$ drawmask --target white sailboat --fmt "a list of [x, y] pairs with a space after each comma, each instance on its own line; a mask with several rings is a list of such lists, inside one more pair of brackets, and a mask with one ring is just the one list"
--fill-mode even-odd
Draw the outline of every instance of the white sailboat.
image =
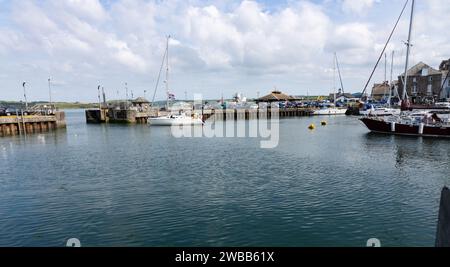
[[[389, 84], [388, 82], [389, 88], [389, 94], [387, 102], [387, 106], [377, 106], [370, 104], [365, 104], [366, 108], [360, 109], [359, 113], [363, 116], [385, 116], [400, 115], [402, 111], [398, 108], [393, 108], [391, 107], [392, 95], [394, 94], [393, 85], [393, 81], [394, 51], [392, 52], [391, 69], [391, 74]], [[387, 78], [387, 57], [385, 53], [385, 70], [384, 79], [386, 82]], [[373, 90], [372, 93], [373, 95]], [[397, 94], [398, 96], [398, 91]]]
[[340, 108], [336, 107], [335, 102], [336, 104], [336, 78], [335, 80], [336, 67], [336, 65], [338, 70], [340, 81], [342, 91], [343, 89], [343, 84], [338, 62], [336, 53], [335, 52], [334, 59], [334, 65], [333, 84], [334, 90], [334, 103], [326, 105], [319, 109], [320, 110], [314, 110], [313, 115], [323, 116], [321, 115], [346, 115], [347, 109], [345, 108]]
[[374, 107], [372, 104], [371, 108], [363, 110], [362, 109], [359, 111], [360, 115], [365, 116], [385, 116], [400, 115], [401, 111], [402, 110], [394, 108], [386, 107]]
[[178, 115], [171, 115], [163, 116], [152, 118], [150, 118], [150, 124], [154, 126], [175, 126], [194, 125], [203, 125], [203, 123], [202, 119], [197, 116], [199, 115], [189, 116], [184, 113], [182, 113]]
[[[203, 125], [203, 121], [200, 115], [196, 114], [188, 115], [182, 111], [177, 114], [170, 114], [163, 116], [154, 117], [150, 117], [149, 120], [150, 125], [157, 126], [172, 126], [195, 125]], [[166, 105], [166, 110], [169, 111], [169, 100], [171, 99], [171, 95], [169, 89], [169, 44], [170, 36], [168, 36], [167, 40], [165, 53], [163, 59], [163, 63], [161, 67], [161, 71], [165, 61], [166, 65], [166, 79], [165, 81], [167, 98]], [[157, 85], [155, 91], [155, 94], [158, 87]], [[159, 76], [157, 84], [158, 86], [159, 81]]]

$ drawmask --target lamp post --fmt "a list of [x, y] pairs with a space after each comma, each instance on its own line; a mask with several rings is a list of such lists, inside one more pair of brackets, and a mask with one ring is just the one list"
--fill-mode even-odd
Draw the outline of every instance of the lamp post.
[[128, 93], [128, 89], [127, 82], [125, 82], [126, 97], [126, 109], [128, 109], [128, 100], [129, 102]]
[[48, 78], [48, 82], [49, 94], [49, 101], [50, 107], [53, 113], [52, 101], [52, 97], [51, 86], [51, 78]]
[[28, 104], [26, 92], [26, 82], [23, 82], [22, 86], [23, 86], [24, 97], [25, 103], [25, 107], [27, 111], [28, 109]]
[[101, 113], [101, 103], [100, 88], [101, 87], [99, 84], [97, 90], [98, 88], [98, 99], [99, 109]]

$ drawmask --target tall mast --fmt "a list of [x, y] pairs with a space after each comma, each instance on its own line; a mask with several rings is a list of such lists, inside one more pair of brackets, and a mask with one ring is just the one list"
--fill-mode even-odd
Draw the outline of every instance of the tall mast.
[[167, 36], [166, 49], [166, 84], [166, 93], [167, 95], [166, 108], [168, 111], [169, 105], [169, 93], [170, 95], [169, 88], [169, 42], [170, 36], [171, 35]]
[[387, 53], [384, 54], [385, 58], [385, 66], [384, 77], [384, 81], [387, 81]]
[[393, 83], [393, 75], [394, 57], [395, 52], [393, 49], [392, 53], [391, 64], [390, 74], [389, 89], [389, 95], [388, 102], [389, 108], [391, 105], [391, 99], [393, 95], [394, 91], [393, 85], [395, 88], [395, 85]]
[[395, 50], [392, 51], [391, 66], [390, 79], [390, 83], [392, 86], [393, 80], [393, 74], [394, 60]]
[[[384, 64], [385, 66], [384, 71], [384, 75], [383, 88], [384, 86], [384, 89], [387, 84], [387, 53], [384, 53], [384, 58], [385, 64]], [[384, 90], [384, 93], [383, 98], [385, 98], [386, 94], [386, 90]], [[390, 90], [389, 91], [390, 93]]]
[[336, 52], [334, 53], [333, 62], [333, 87], [334, 99], [334, 103], [336, 103]]
[[340, 81], [340, 82], [342, 93], [345, 93], [343, 83], [341, 74], [340, 69], [339, 63], [338, 60], [336, 53], [335, 55], [335, 59], [337, 68]]
[[408, 39], [406, 43], [407, 49], [406, 55], [405, 72], [403, 84], [403, 91], [402, 100], [406, 100], [407, 96], [407, 89], [408, 73], [407, 73], [409, 66], [409, 59], [411, 44], [412, 31], [414, 15], [415, 0], [412, 0], [411, 12], [410, 23], [409, 28]]

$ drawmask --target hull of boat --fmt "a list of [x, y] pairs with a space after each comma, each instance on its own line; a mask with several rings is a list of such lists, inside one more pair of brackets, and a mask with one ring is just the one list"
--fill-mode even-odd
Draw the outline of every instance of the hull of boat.
[[346, 115], [346, 109], [343, 109], [331, 108], [329, 109], [322, 109], [314, 111], [313, 115], [321, 116], [330, 115]]
[[393, 123], [382, 120], [370, 118], [363, 118], [359, 120], [361, 120], [366, 126], [370, 131], [379, 133], [394, 134], [403, 135], [418, 136], [441, 137], [450, 137], [450, 127], [428, 126], [424, 125], [423, 128], [419, 125], [412, 125]]
[[161, 118], [150, 118], [149, 121], [150, 125], [157, 126], [174, 126], [193, 125], [202, 125], [203, 123], [204, 122], [200, 119], [186, 118], [168, 118], [165, 117]]

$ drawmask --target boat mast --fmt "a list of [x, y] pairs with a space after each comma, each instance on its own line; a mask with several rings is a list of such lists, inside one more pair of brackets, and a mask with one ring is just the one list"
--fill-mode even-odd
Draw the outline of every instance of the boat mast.
[[388, 106], [391, 107], [391, 103], [392, 97], [394, 93], [394, 88], [392, 87], [396, 85], [393, 84], [393, 74], [394, 58], [395, 50], [392, 51], [391, 65], [390, 76], [389, 87], [389, 91]]
[[[384, 73], [384, 77], [383, 86], [384, 88], [387, 84], [387, 53], [384, 53], [384, 64], [385, 62], [384, 66], [385, 64]], [[386, 90], [384, 90], [383, 98], [387, 97], [386, 96]], [[373, 92], [372, 93], [373, 95]]]
[[336, 52], [334, 53], [333, 64], [333, 87], [334, 99], [334, 103], [336, 103]]
[[[412, 31], [414, 15], [415, 0], [412, 0], [411, 12], [410, 23], [409, 28], [408, 39], [406, 43], [407, 49], [406, 55], [405, 72], [403, 83], [403, 87], [402, 102], [406, 100], [408, 96], [407, 95], [407, 91], [408, 71], [409, 63], [410, 49], [412, 45], [411, 46]], [[406, 101], [405, 104], [407, 104]]]
[[335, 59], [337, 68], [340, 81], [340, 82], [342, 93], [345, 93], [342, 79], [341, 75], [340, 68], [337, 56], [337, 54], [335, 54]]
[[170, 36], [171, 35], [167, 36], [166, 49], [166, 85], [166, 91], [167, 97], [166, 106], [166, 110], [170, 109], [169, 108], [170, 93], [169, 92], [169, 44]]
[[384, 81], [387, 81], [387, 53], [384, 54], [385, 58], [385, 66], [384, 77]]

